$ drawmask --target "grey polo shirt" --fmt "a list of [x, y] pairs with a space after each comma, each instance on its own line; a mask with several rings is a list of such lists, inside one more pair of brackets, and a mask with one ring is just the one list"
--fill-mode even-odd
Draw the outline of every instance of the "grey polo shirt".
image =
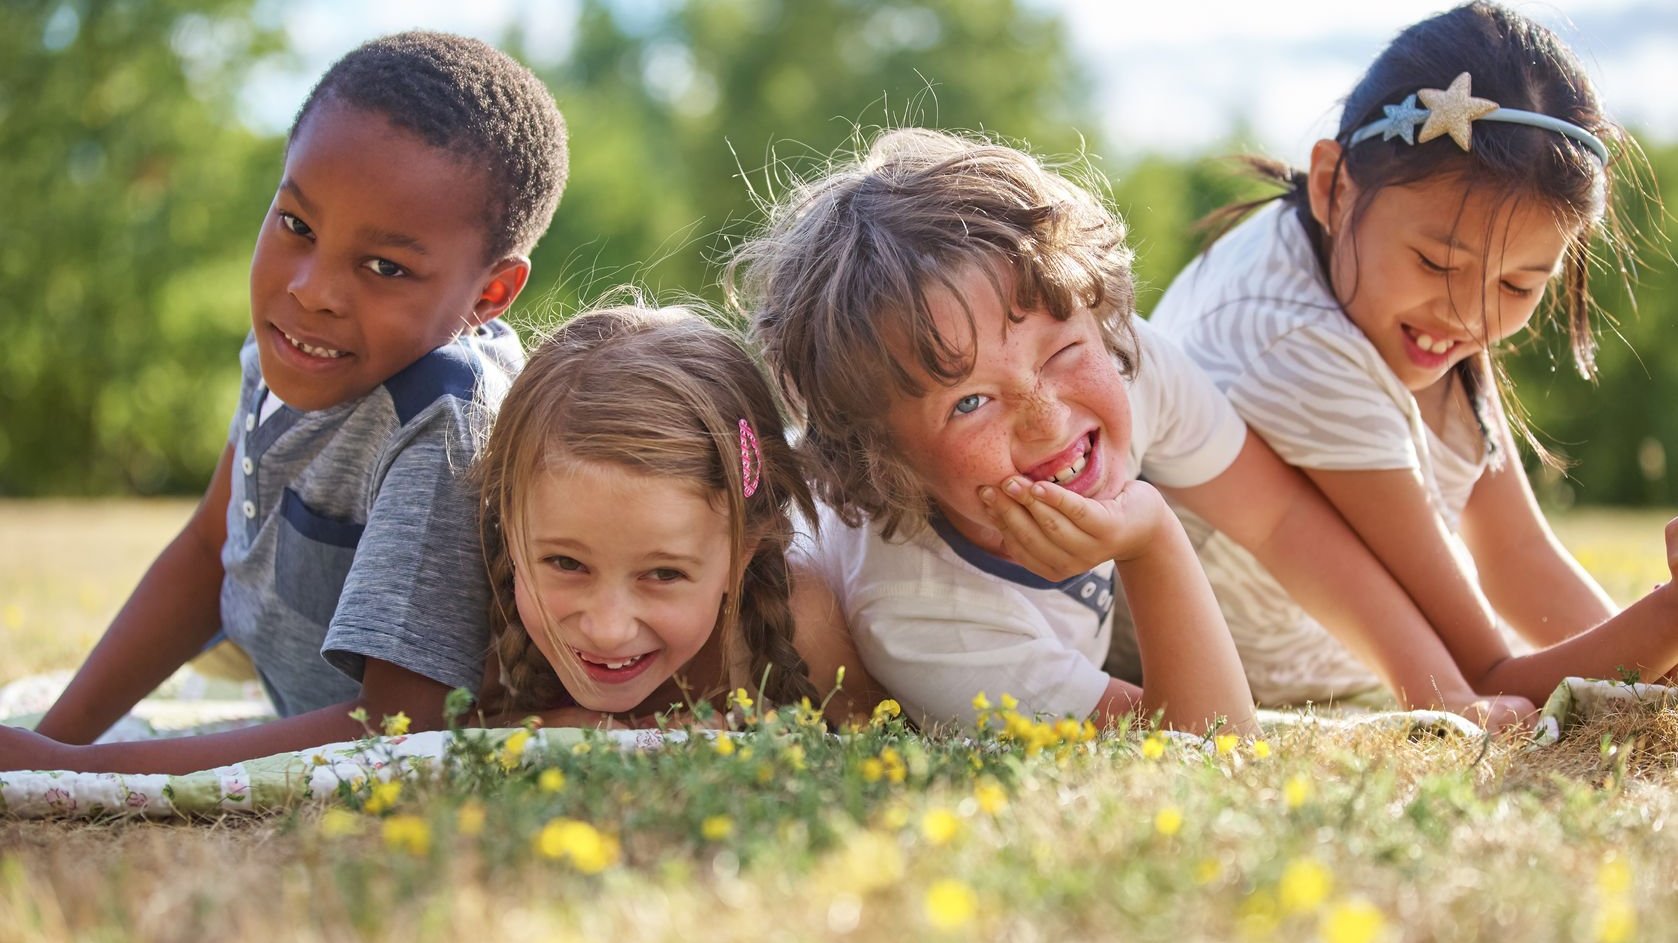
[[223, 632], [250, 655], [280, 716], [291, 716], [357, 697], [367, 657], [376, 658], [453, 687], [478, 687], [487, 650], [488, 585], [477, 527], [477, 496], [465, 473], [523, 356], [517, 335], [497, 320], [422, 357], [361, 399], [310, 413], [282, 406], [265, 421], [258, 420], [266, 393], [253, 336], [241, 350], [242, 388], [231, 432], [234, 453], [220, 602]]

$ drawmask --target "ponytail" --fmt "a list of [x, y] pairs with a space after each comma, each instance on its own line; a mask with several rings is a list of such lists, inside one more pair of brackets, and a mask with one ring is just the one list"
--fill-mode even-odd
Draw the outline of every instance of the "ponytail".
[[759, 543], [755, 554], [748, 563], [742, 578], [738, 625], [747, 658], [751, 684], [762, 685], [759, 693], [767, 701], [777, 704], [796, 704], [800, 698], [809, 698], [812, 703], [820, 703], [819, 693], [808, 676], [808, 666], [794, 645], [795, 625], [791, 603], [792, 585], [783, 542], [767, 536]]

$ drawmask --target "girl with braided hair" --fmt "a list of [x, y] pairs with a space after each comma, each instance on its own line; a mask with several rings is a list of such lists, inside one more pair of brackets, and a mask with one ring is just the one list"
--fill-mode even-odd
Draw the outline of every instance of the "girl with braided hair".
[[828, 703], [830, 715], [868, 708], [853, 694], [869, 687], [833, 597], [819, 579], [798, 579], [786, 560], [794, 512], [813, 521], [815, 508], [799, 460], [786, 442], [776, 401], [753, 359], [736, 338], [687, 309], [632, 306], [593, 311], [570, 320], [539, 344], [508, 394], [479, 462], [483, 541], [493, 589], [492, 642], [484, 700], [489, 712], [514, 717], [540, 712], [549, 724], [590, 725], [604, 721], [642, 722], [659, 710], [708, 702], [721, 708], [728, 692], [742, 687], [773, 703], [823, 702], [841, 666], [848, 672], [844, 691]]

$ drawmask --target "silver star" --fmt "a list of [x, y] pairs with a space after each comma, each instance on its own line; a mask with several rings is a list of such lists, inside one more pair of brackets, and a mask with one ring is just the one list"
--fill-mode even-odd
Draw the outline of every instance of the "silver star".
[[1386, 126], [1382, 132], [1382, 140], [1386, 141], [1396, 137], [1402, 138], [1407, 145], [1414, 145], [1415, 127], [1429, 117], [1429, 110], [1417, 107], [1415, 94], [1411, 94], [1400, 104], [1382, 106], [1386, 119]]

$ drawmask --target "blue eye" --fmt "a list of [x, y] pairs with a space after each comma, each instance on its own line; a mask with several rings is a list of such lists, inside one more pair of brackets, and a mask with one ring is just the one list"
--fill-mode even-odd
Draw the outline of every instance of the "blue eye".
[[959, 399], [954, 406], [954, 411], [959, 414], [965, 415], [973, 412], [983, 405], [988, 398], [980, 394], [970, 394]]

